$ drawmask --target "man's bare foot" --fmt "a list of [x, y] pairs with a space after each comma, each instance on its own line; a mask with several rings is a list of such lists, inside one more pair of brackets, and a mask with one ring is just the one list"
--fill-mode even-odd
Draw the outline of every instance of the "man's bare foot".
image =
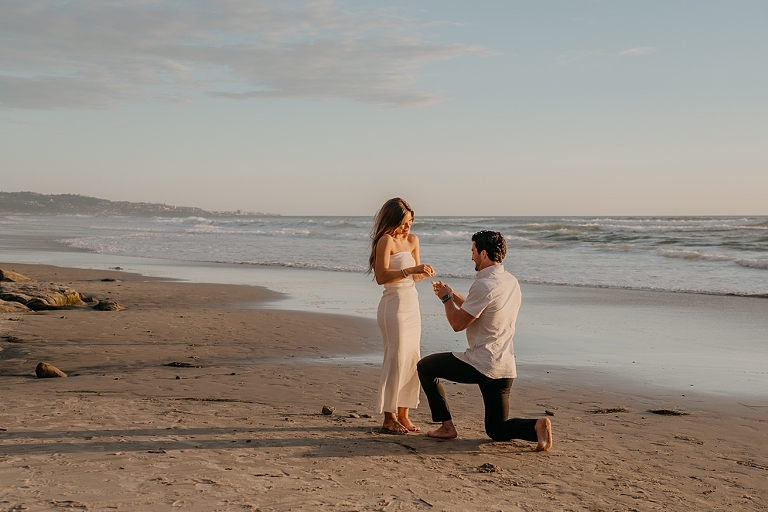
[[553, 440], [551, 423], [548, 418], [541, 418], [536, 421], [535, 428], [538, 439], [538, 443], [535, 451], [549, 451], [553, 444]]
[[454, 439], [458, 437], [458, 433], [452, 421], [448, 420], [450, 421], [443, 422], [441, 426], [437, 429], [426, 433], [427, 436], [436, 438], [447, 439]]

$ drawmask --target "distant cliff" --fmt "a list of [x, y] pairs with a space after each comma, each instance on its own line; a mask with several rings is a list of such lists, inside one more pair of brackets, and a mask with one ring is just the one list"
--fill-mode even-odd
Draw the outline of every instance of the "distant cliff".
[[0, 214], [25, 215], [64, 215], [68, 214], [134, 216], [197, 216], [266, 215], [270, 214], [254, 212], [245, 212], [240, 210], [232, 212], [218, 211], [213, 212], [194, 207], [182, 207], [156, 203], [136, 203], [124, 201], [112, 201], [91, 197], [72, 194], [47, 195], [30, 192], [0, 192]]

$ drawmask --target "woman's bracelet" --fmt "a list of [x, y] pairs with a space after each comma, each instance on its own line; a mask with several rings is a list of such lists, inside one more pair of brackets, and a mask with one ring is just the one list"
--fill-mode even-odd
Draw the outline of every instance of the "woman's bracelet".
[[401, 270], [404, 278], [407, 278], [408, 276], [407, 271], [406, 273], [406, 269], [403, 269]]

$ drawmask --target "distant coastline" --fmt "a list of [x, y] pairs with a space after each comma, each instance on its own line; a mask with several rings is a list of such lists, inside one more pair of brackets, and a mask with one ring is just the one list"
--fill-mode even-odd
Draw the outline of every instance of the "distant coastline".
[[238, 210], [234, 211], [209, 211], [194, 207], [176, 206], [158, 203], [115, 201], [73, 194], [48, 195], [31, 192], [0, 192], [0, 214], [7, 215], [86, 215], [109, 216], [168, 216], [172, 217], [183, 216], [279, 216], [279, 214]]

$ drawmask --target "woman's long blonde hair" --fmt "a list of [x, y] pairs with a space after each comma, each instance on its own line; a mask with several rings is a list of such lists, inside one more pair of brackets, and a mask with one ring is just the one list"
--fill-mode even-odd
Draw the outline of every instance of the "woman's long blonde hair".
[[373, 227], [370, 235], [371, 241], [371, 251], [369, 259], [369, 266], [366, 273], [369, 274], [374, 271], [376, 260], [376, 246], [381, 237], [401, 225], [404, 219], [408, 213], [415, 217], [414, 211], [404, 199], [397, 197], [391, 199], [386, 202], [375, 215]]

